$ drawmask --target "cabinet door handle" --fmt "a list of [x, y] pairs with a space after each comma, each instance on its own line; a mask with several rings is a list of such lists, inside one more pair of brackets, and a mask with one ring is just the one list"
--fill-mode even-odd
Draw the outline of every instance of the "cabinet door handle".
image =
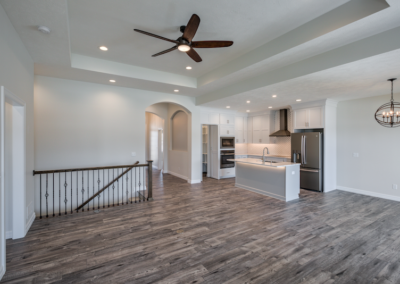
[[261, 139], [259, 139], [260, 144], [261, 143]]
[[229, 130], [227, 130], [227, 134], [229, 134]]
[[243, 139], [243, 140], [245, 144], [245, 139]]
[[227, 120], [227, 124], [229, 124], [229, 120]]
[[238, 143], [238, 139], [236, 139], [237, 144]]

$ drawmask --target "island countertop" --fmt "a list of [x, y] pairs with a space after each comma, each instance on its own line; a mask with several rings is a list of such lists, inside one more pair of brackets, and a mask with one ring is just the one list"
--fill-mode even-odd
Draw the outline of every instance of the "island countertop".
[[288, 167], [293, 166], [300, 165], [299, 163], [283, 162], [277, 163], [263, 162], [262, 160], [253, 158], [241, 158], [239, 159], [228, 159], [228, 161], [232, 161], [242, 163], [258, 165], [269, 167], [276, 167], [274, 168], [283, 167]]

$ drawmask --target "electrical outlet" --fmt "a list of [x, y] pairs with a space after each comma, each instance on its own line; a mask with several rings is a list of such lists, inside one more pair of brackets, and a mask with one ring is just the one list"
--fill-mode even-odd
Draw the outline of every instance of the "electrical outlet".
[[359, 153], [353, 153], [353, 157], [358, 158], [359, 157]]
[[131, 154], [134, 158], [136, 156], [136, 152], [132, 152]]
[[398, 189], [398, 185], [396, 184], [392, 184], [392, 189], [398, 190], [396, 189]]

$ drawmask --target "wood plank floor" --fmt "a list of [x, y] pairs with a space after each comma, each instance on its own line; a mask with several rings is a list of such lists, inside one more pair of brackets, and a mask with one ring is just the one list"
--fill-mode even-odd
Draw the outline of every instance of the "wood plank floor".
[[400, 283], [400, 203], [341, 191], [334, 191], [326, 194], [303, 191], [299, 200], [286, 203], [234, 187], [234, 179], [219, 180], [207, 179], [201, 184], [191, 185], [171, 175], [161, 175], [157, 170], [154, 174], [154, 201], [102, 210], [98, 213], [88, 212], [45, 220], [36, 220], [25, 239], [7, 241], [7, 271], [1, 283], [291, 283]]

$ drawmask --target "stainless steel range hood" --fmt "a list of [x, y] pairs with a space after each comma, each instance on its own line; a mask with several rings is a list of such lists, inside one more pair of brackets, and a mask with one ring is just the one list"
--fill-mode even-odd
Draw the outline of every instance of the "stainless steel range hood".
[[281, 109], [280, 112], [280, 129], [277, 131], [269, 135], [271, 137], [286, 137], [291, 136], [291, 134], [288, 130], [287, 113], [287, 109]]

